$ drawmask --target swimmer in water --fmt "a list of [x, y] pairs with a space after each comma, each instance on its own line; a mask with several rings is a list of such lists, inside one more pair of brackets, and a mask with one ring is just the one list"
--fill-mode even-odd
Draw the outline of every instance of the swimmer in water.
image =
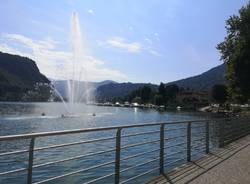
[[93, 112], [92, 116], [96, 116], [95, 112], [94, 114]]
[[41, 115], [41, 116], [45, 116], [45, 115], [44, 111]]

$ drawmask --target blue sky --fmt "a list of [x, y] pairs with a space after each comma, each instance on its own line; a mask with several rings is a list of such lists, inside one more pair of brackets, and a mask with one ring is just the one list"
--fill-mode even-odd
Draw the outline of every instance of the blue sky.
[[1, 1], [0, 10], [0, 51], [28, 56], [36, 61], [42, 73], [52, 78], [63, 78], [68, 75], [67, 71], [71, 58], [70, 35], [70, 21], [72, 12], [77, 12], [82, 33], [82, 42], [84, 46], [84, 51], [87, 61], [84, 67], [87, 72], [86, 80], [97, 81], [108, 79], [119, 81], [145, 82], [158, 83], [162, 81], [167, 82], [199, 74], [222, 63], [219, 59], [219, 54], [215, 47], [226, 36], [225, 21], [230, 15], [238, 13], [238, 9], [247, 3], [247, 0], [164, 0], [125, 0], [121, 1], [113, 0], [62, 0], [58, 1], [46, 0], [12, 0], [10, 1]]

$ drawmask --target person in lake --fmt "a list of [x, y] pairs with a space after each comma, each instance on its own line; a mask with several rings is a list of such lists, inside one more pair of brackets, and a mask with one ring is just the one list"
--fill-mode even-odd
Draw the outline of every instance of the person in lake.
[[41, 115], [41, 116], [45, 116], [45, 115], [44, 111]]

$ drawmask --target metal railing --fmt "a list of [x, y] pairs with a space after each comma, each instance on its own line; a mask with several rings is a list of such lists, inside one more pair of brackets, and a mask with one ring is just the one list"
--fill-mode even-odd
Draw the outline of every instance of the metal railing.
[[[98, 182], [110, 177], [113, 177], [112, 181], [116, 184], [121, 183], [128, 183], [153, 172], [158, 171], [160, 175], [167, 171], [166, 170], [167, 166], [174, 165], [184, 159], [173, 160], [169, 159], [179, 154], [184, 154], [186, 157], [186, 163], [192, 161], [192, 153], [198, 154], [200, 150], [194, 151], [203, 145], [204, 150], [201, 150], [203, 154], [209, 153], [212, 140], [218, 138], [219, 146], [223, 146], [234, 140], [246, 135], [249, 134], [250, 126], [248, 119], [215, 119], [209, 120], [204, 120], [182, 121], [139, 124], [121, 126], [114, 126], [99, 128], [94, 128], [58, 131], [37, 133], [3, 136], [0, 137], [0, 143], [6, 141], [25, 140], [29, 140], [29, 145], [28, 149], [9, 151], [7, 152], [1, 149], [0, 158], [19, 154], [28, 153], [28, 163], [26, 167], [0, 172], [0, 182], [2, 177], [8, 176], [15, 173], [26, 172], [27, 178], [26, 183], [29, 184], [33, 183], [38, 184], [51, 182], [55, 182], [60, 179], [81, 173], [85, 173], [91, 170], [105, 167], [111, 165], [115, 166], [113, 172], [100, 177], [92, 178], [88, 181], [84, 182], [89, 184]], [[114, 153], [114, 160], [90, 166], [91, 167], [79, 169], [48, 178], [37, 181], [33, 181], [34, 169], [41, 168], [61, 163], [82, 159], [89, 157], [102, 155], [108, 153]], [[113, 148], [104, 150], [91, 152], [61, 159], [38, 164], [34, 164], [35, 154], [36, 152], [58, 148], [64, 148], [69, 146], [91, 144], [99, 142], [103, 143], [106, 141], [114, 141]], [[115, 134], [111, 136], [99, 138], [93, 138], [89, 140], [84, 140], [67, 143], [49, 145], [36, 147], [35, 145], [37, 138], [47, 137], [101, 132], [105, 132], [106, 131], [114, 131]], [[144, 172], [125, 179], [121, 178], [121, 174], [156, 162], [158, 166], [148, 169]], [[121, 168], [122, 162], [137, 158], [141, 158], [151, 154], [155, 157], [151, 159], [125, 168]], [[156, 148], [141, 148], [138, 153], [127, 156], [122, 155], [123, 151], [133, 148], [138, 148], [146, 145], [154, 145]], [[123, 145], [122, 141], [128, 138], [132, 138], [134, 140], [140, 140], [140, 142], [132, 143], [127, 140], [127, 144]], [[138, 136], [145, 136], [150, 140], [138, 139]], [[216, 127], [216, 130], [213, 130], [213, 136], [210, 135], [211, 128]], [[130, 131], [134, 127], [136, 131]], [[140, 131], [146, 127], [147, 130]], [[197, 146], [197, 142], [201, 144]], [[124, 131], [129, 131], [128, 134]]]

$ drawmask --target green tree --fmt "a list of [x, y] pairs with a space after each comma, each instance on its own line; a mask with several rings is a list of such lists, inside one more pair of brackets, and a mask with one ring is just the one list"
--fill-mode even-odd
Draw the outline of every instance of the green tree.
[[137, 97], [139, 96], [135, 97], [132, 101], [134, 103], [136, 103], [141, 104], [142, 102], [142, 101], [141, 97]]
[[126, 97], [125, 96], [125, 100], [129, 101], [130, 102], [134, 100], [134, 98], [139, 97], [140, 99], [140, 103], [144, 103], [145, 104], [150, 102], [154, 99], [153, 98], [155, 91], [150, 88], [152, 87], [146, 86], [142, 86], [144, 87], [140, 87], [140, 88], [133, 91]]
[[228, 90], [231, 100], [238, 102], [246, 102], [250, 97], [250, 1], [246, 6], [241, 8], [238, 16], [234, 15], [229, 18], [226, 22], [227, 35], [222, 43], [218, 44], [217, 48], [221, 54], [221, 59], [225, 62], [227, 67], [226, 76], [228, 84]]
[[160, 96], [161, 95], [163, 97], [164, 97], [166, 93], [165, 86], [165, 85], [161, 82], [158, 88], [158, 92]]
[[164, 104], [163, 101], [163, 97], [161, 95], [157, 94], [154, 96], [154, 104], [157, 105], [163, 105]]
[[141, 97], [143, 103], [150, 103], [148, 102], [152, 99], [153, 93], [152, 89], [148, 86], [145, 86], [140, 89], [141, 93], [140, 97]]
[[157, 100], [162, 99], [162, 103], [161, 101], [160, 105], [165, 105], [175, 102], [177, 94], [178, 94], [179, 90], [178, 86], [174, 84], [170, 85], [165, 85], [162, 83], [161, 82], [158, 88], [158, 93], [160, 97], [161, 95], [161, 98], [157, 98], [159, 99]]
[[179, 91], [179, 87], [177, 85], [173, 84], [171, 85], [169, 85], [165, 87], [166, 95], [166, 103], [172, 103], [176, 101], [176, 97]]
[[159, 96], [155, 99], [157, 99], [156, 102], [157, 100], [157, 105], [165, 105], [167, 100], [166, 97], [166, 90], [165, 85], [161, 82], [158, 88], [158, 94]]
[[216, 103], [222, 104], [226, 102], [227, 98], [227, 89], [225, 85], [217, 84], [218, 85], [214, 85], [212, 89], [211, 94], [212, 100]]

